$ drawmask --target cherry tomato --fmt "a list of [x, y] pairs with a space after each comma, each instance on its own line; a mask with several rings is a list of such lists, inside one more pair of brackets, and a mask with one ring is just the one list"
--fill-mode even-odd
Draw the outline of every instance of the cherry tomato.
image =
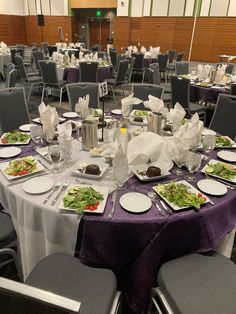
[[202, 194], [200, 193], [198, 193], [198, 198], [202, 197]]
[[13, 172], [12, 175], [13, 176], [17, 176], [19, 174], [17, 172]]
[[3, 139], [1, 140], [3, 144], [5, 144], [9, 142], [5, 139]]

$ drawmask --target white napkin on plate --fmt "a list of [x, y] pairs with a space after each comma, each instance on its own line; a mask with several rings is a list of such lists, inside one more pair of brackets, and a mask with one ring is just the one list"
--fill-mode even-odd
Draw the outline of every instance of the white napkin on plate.
[[43, 131], [45, 135], [48, 140], [52, 140], [54, 138], [55, 132], [55, 128], [59, 123], [59, 118], [55, 107], [47, 106], [46, 106], [43, 101], [39, 106], [39, 108], [38, 108], [41, 121], [41, 122], [43, 126]]
[[163, 107], [164, 109], [164, 104], [163, 100], [160, 99], [151, 95], [149, 95], [148, 98], [150, 100], [143, 102], [145, 107], [150, 109], [153, 112], [160, 112]]
[[85, 118], [86, 120], [86, 118], [89, 113], [89, 107], [88, 109], [90, 97], [88, 93], [87, 95], [83, 97], [79, 97], [78, 103], [75, 106], [75, 112], [79, 113], [84, 121]]
[[122, 99], [121, 98], [122, 109], [121, 107], [122, 116], [127, 117], [128, 117], [132, 109], [132, 105], [134, 105], [142, 103], [142, 100], [138, 99], [140, 98], [133, 97], [134, 95], [134, 93], [130, 94], [129, 96]]
[[172, 125], [173, 129], [174, 132], [178, 130], [181, 126], [186, 113], [183, 107], [178, 103], [176, 103], [173, 109], [169, 109], [171, 110], [166, 114], [167, 120], [168, 120], [172, 121]]

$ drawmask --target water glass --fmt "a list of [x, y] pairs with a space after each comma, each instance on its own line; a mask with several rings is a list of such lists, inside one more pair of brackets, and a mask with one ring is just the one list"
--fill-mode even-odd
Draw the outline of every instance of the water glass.
[[179, 176], [183, 175], [183, 171], [181, 169], [183, 166], [185, 162], [184, 161], [183, 155], [180, 152], [178, 153], [174, 156], [173, 160], [177, 166], [178, 168], [173, 171], [174, 174], [178, 176]]
[[118, 189], [121, 190], [122, 190], [126, 188], [126, 186], [124, 183], [128, 176], [128, 172], [129, 168], [128, 165], [128, 161], [127, 157], [123, 156], [125, 157], [115, 157], [113, 161], [113, 172], [115, 179], [117, 179], [118, 183], [117, 181]]
[[[196, 172], [200, 167], [201, 163], [201, 154], [191, 151], [189, 151], [187, 155], [186, 164], [186, 166], [189, 172], [192, 173]], [[188, 175], [187, 178], [187, 180], [191, 182], [191, 181], [195, 181], [195, 177], [192, 175]]]
[[56, 143], [51, 143], [48, 147], [48, 157], [51, 162], [52, 162], [53, 166], [52, 170], [50, 171], [53, 173], [58, 173], [59, 171], [59, 164], [61, 160], [61, 157], [62, 153], [59, 145], [57, 141]]
[[[206, 153], [210, 153], [215, 147], [216, 143], [216, 138], [215, 134], [207, 134], [203, 136], [202, 144], [203, 148]], [[205, 156], [204, 155], [204, 160], [209, 160], [210, 158], [211, 157]]]
[[41, 126], [37, 125], [31, 125], [30, 128], [30, 135], [32, 139], [36, 144], [36, 145], [35, 149], [39, 148], [39, 144], [41, 141], [43, 137], [43, 130]]

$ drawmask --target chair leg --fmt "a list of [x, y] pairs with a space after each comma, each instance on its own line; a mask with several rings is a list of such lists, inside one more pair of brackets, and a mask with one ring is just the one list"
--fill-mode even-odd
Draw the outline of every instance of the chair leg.
[[60, 90], [60, 99], [59, 106], [61, 106], [62, 97], [63, 89], [62, 87]]
[[31, 84], [30, 87], [29, 93], [27, 99], [28, 101], [30, 98], [30, 97], [32, 90], [34, 84]]
[[43, 102], [44, 94], [45, 90], [45, 86], [43, 86], [42, 94], [41, 98], [41, 102]]
[[114, 91], [114, 89], [111, 85], [114, 101], [115, 99], [115, 103], [117, 106], [117, 102]]
[[123, 95], [125, 98], [125, 93], [123, 84], [121, 86], [123, 91]]

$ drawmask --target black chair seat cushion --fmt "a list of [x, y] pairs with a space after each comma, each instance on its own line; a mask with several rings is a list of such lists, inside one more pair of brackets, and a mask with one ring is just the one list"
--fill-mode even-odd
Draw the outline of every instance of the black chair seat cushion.
[[39, 76], [39, 71], [35, 71], [37, 72], [27, 72], [28, 77]]
[[60, 88], [59, 89], [65, 86], [68, 82], [65, 80], [58, 80], [58, 85], [56, 84], [47, 84], [49, 83], [45, 84], [49, 87], [53, 87], [52, 88], [56, 89]]
[[50, 291], [55, 293], [81, 302], [81, 307], [80, 314], [102, 314], [109, 313], [116, 290], [116, 280], [113, 272], [107, 269], [91, 268], [80, 263], [79, 259], [63, 254], [54, 254], [47, 257], [38, 264], [27, 278], [25, 283], [31, 286]]
[[205, 106], [194, 103], [191, 102], [190, 105], [190, 112], [195, 112], [193, 113], [198, 112], [202, 112], [206, 111], [206, 107]]
[[0, 248], [2, 248], [12, 243], [16, 238], [16, 234], [12, 221], [11, 217], [7, 214], [3, 212], [0, 212]]
[[42, 83], [42, 77], [38, 76], [30, 76], [29, 78], [29, 82], [32, 83], [36, 84], [37, 83]]
[[220, 254], [216, 253], [214, 255], [210, 256], [195, 254], [188, 255], [171, 261], [164, 264], [160, 269], [158, 276], [158, 285], [165, 296], [174, 313], [183, 314], [232, 314], [236, 313], [236, 266], [227, 258]]

